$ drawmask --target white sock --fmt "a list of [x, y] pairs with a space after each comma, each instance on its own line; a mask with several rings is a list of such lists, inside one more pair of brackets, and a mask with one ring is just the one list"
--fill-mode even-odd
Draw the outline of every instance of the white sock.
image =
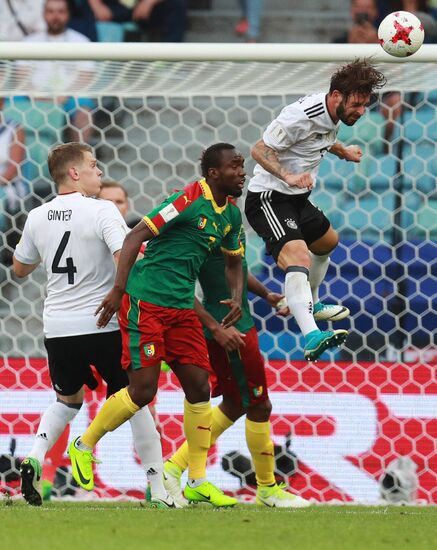
[[313, 300], [314, 304], [319, 303], [319, 288], [325, 277], [329, 266], [330, 258], [328, 254], [324, 255], [316, 255], [310, 252], [311, 259], [312, 263], [309, 272], [309, 281], [312, 293]]
[[162, 450], [160, 436], [156, 428], [153, 417], [147, 406], [138, 411], [130, 420], [135, 447], [146, 473], [150, 486], [152, 498], [166, 498], [167, 494], [163, 484], [163, 467]]
[[194, 488], [198, 487], [199, 486], [204, 482], [206, 481], [206, 478], [200, 478], [198, 479], [189, 479], [187, 483], [188, 483], [189, 487]]
[[80, 410], [80, 406], [67, 406], [64, 402], [56, 401], [49, 406], [42, 416], [32, 448], [28, 456], [37, 459], [42, 466], [46, 454], [58, 439], [67, 425], [73, 420]]
[[291, 312], [294, 316], [299, 327], [304, 336], [318, 328], [313, 317], [313, 304], [310, 284], [308, 278], [309, 273], [307, 268], [299, 266], [291, 266], [286, 269], [285, 286], [285, 296]]

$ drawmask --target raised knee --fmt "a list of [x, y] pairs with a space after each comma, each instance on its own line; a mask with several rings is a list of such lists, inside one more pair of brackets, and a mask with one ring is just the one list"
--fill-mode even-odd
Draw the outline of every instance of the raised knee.
[[129, 394], [132, 400], [138, 407], [142, 408], [150, 403], [153, 399], [156, 394], [157, 388], [153, 388], [149, 386], [143, 385], [138, 386], [133, 387], [129, 386]]
[[205, 402], [209, 401], [210, 397], [210, 389], [209, 384], [207, 378], [206, 381], [199, 381], [197, 385], [191, 388], [187, 391], [185, 391], [187, 400], [191, 403], [198, 403]]
[[272, 410], [272, 406], [271, 402], [268, 398], [267, 400], [263, 402], [258, 405], [260, 413], [265, 419], [265, 421], [269, 420]]
[[248, 419], [258, 422], [267, 422], [271, 416], [272, 406], [271, 402], [268, 398], [267, 400], [256, 404], [249, 408], [247, 412]]

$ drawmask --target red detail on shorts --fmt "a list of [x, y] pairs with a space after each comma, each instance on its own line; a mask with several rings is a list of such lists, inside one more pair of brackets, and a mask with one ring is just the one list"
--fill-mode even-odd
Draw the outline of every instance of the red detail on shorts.
[[[249, 405], [252, 405], [264, 402], [268, 399], [268, 393], [264, 361], [259, 350], [258, 335], [255, 326], [246, 333], [245, 341], [245, 346], [240, 348], [241, 359], [244, 366], [244, 372], [249, 391]], [[213, 340], [207, 340], [210, 361], [213, 374], [210, 378], [213, 398], [223, 394], [231, 398], [236, 404], [241, 405], [241, 393], [236, 379], [233, 377], [226, 352], [218, 343]], [[258, 391], [261, 386], [263, 389], [262, 394]]]
[[[138, 345], [141, 367], [149, 367], [157, 365], [162, 359], [171, 364], [191, 364], [211, 372], [206, 343], [201, 324], [195, 311], [190, 309], [167, 308], [138, 300], [139, 314], [136, 326], [128, 325], [128, 315], [130, 304], [130, 296], [126, 293], [123, 298], [119, 314], [119, 322], [122, 338], [122, 366], [125, 370], [131, 366], [130, 345], [134, 336], [138, 337], [135, 331], [140, 333]], [[151, 344], [155, 347], [153, 356], [147, 356], [144, 347]]]

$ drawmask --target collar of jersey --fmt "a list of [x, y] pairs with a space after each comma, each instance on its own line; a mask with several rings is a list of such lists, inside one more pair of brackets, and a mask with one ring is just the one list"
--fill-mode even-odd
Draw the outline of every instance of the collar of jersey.
[[221, 207], [217, 205], [217, 204], [214, 198], [211, 190], [204, 177], [199, 182], [200, 188], [201, 186], [202, 193], [205, 199], [211, 201], [213, 207], [215, 212], [219, 214], [223, 213], [226, 208], [228, 204], [228, 200], [226, 197], [226, 202], [224, 206]]

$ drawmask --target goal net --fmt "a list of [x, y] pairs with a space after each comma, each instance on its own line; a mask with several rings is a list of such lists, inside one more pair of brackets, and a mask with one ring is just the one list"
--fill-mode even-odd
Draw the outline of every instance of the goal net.
[[[352, 316], [338, 324], [351, 331], [346, 345], [314, 364], [302, 361], [303, 343], [293, 319], [282, 320], [259, 298], [250, 298], [267, 370], [273, 411], [271, 418], [278, 480], [284, 481], [294, 492], [320, 502], [374, 502], [410, 499], [437, 504], [437, 448], [436, 320], [437, 153], [437, 51], [429, 45], [405, 63], [381, 54], [374, 58], [389, 80], [385, 92], [370, 105], [369, 112], [353, 127], [342, 126], [339, 139], [347, 144], [359, 144], [364, 152], [361, 164], [347, 163], [327, 154], [311, 200], [324, 211], [341, 237], [322, 289], [322, 300], [348, 306]], [[233, 143], [245, 155], [248, 178], [254, 169], [249, 150], [283, 106], [308, 93], [327, 89], [331, 74], [341, 62], [376, 52], [373, 47], [337, 47], [327, 53], [325, 45], [255, 45], [253, 50], [237, 45], [185, 45], [161, 45], [139, 45], [129, 51], [121, 45], [91, 45], [87, 52], [61, 48], [56, 54], [40, 45], [29, 51], [21, 45], [6, 46], [0, 61], [0, 97], [4, 97], [0, 130], [0, 147], [11, 147], [23, 137], [23, 155], [3, 155], [0, 170], [13, 164], [12, 179], [0, 183], [0, 224], [1, 228], [0, 299], [0, 482], [3, 489], [18, 494], [17, 464], [28, 453], [42, 412], [55, 399], [48, 375], [42, 328], [45, 275], [39, 267], [28, 279], [18, 280], [11, 271], [11, 255], [29, 210], [51, 197], [54, 190], [45, 164], [49, 148], [63, 141], [84, 139], [93, 145], [105, 178], [122, 183], [130, 197], [129, 221], [145, 214], [170, 192], [198, 178], [200, 151], [218, 141]], [[96, 497], [143, 498], [146, 481], [127, 424], [104, 437], [97, 448]], [[220, 487], [250, 501], [254, 495], [254, 474], [244, 435], [244, 422], [240, 420], [221, 437], [209, 455], [208, 478]], [[157, 407], [165, 459], [183, 442], [183, 395], [172, 373], [162, 372]], [[43, 477], [53, 484], [52, 497], [85, 498], [72, 483], [64, 448], [69, 435], [66, 431], [48, 457]], [[266, 253], [262, 242], [248, 226], [247, 256], [251, 271], [272, 290], [282, 290], [283, 276]], [[71, 436], [82, 433], [105, 399], [102, 386], [95, 391], [86, 391], [86, 402], [70, 428]]]

